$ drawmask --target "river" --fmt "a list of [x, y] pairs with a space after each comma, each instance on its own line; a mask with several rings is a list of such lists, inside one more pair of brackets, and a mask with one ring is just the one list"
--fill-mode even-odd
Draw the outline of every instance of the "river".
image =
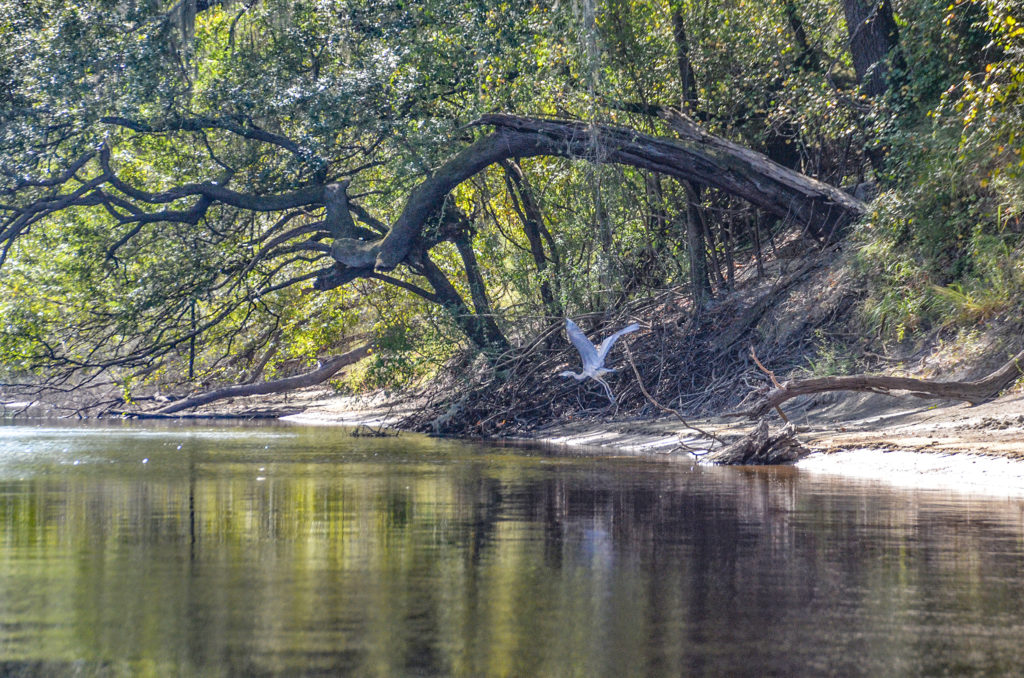
[[354, 437], [344, 429], [289, 426], [124, 425], [0, 426], [0, 676], [337, 676], [1022, 675], [1024, 669], [1024, 502], [940, 491], [902, 490], [874, 482], [838, 479], [790, 468], [710, 468], [659, 458], [572, 456], [522, 447], [501, 447], [408, 436], [393, 438]]

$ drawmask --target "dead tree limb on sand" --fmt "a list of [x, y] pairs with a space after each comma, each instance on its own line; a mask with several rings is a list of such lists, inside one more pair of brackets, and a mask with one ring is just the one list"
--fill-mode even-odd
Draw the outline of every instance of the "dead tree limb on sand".
[[[686, 428], [695, 432], [707, 439], [725, 445], [724, 441], [714, 433], [700, 428], [688, 422], [680, 413], [677, 409], [671, 408], [661, 404], [649, 393], [644, 384], [638, 369], [633, 359], [632, 354], [628, 346], [624, 346], [624, 350], [628, 361], [632, 369], [640, 389], [646, 400], [660, 410], [673, 414], [682, 424]], [[680, 441], [680, 447], [693, 452], [693, 448]]]
[[371, 345], [367, 344], [342, 354], [322, 361], [316, 370], [307, 373], [256, 384], [248, 384], [226, 387], [177, 401], [158, 410], [154, 414], [167, 415], [226, 398], [277, 393], [315, 385], [325, 382], [343, 368], [357, 362], [371, 353]]
[[984, 378], [972, 381], [938, 381], [905, 377], [868, 375], [864, 374], [790, 380], [757, 396], [752, 408], [735, 413], [739, 416], [761, 417], [784, 402], [798, 396], [833, 391], [863, 391], [890, 394], [894, 391], [906, 391], [910, 395], [926, 398], [941, 398], [956, 399], [978, 404], [996, 397], [1000, 392], [1014, 383], [1024, 372], [1024, 351], [1021, 351], [1002, 366]]
[[723, 448], [709, 452], [702, 458], [702, 462], [723, 465], [777, 465], [795, 462], [810, 452], [795, 437], [795, 429], [792, 424], [788, 424], [776, 434], [771, 434], [767, 421], [762, 419], [753, 431], [739, 440]]

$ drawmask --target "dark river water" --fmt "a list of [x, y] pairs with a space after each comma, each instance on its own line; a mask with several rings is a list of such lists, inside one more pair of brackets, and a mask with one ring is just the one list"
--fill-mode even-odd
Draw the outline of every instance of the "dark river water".
[[593, 676], [1024, 675], [1024, 503], [891, 487], [818, 477], [790, 468], [748, 469], [700, 468], [678, 460], [568, 457], [524, 448], [501, 448], [414, 437], [370, 439], [332, 428], [108, 425], [104, 427], [0, 427], [0, 675], [41, 676]]

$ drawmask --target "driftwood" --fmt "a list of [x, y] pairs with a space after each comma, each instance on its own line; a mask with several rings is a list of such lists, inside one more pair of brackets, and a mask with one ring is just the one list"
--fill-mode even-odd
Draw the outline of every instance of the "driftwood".
[[779, 433], [771, 434], [767, 421], [762, 419], [753, 432], [742, 438], [738, 441], [718, 450], [711, 451], [702, 457], [702, 461], [720, 465], [777, 465], [795, 462], [810, 452], [795, 437], [795, 429], [792, 424], [787, 424]]
[[[181, 420], [185, 419], [192, 420], [237, 420], [278, 419], [287, 414], [298, 413], [302, 409], [296, 408], [295, 412], [283, 412], [279, 410], [257, 410], [238, 413], [199, 413], [177, 414], [163, 414], [155, 412], [114, 412], [118, 416], [130, 419], [143, 420]], [[109, 412], [100, 415], [109, 416]]]
[[340, 355], [322, 361], [316, 370], [303, 374], [262, 383], [231, 386], [179, 400], [158, 410], [152, 414], [167, 415], [226, 398], [283, 392], [319, 384], [329, 379], [344, 367], [354, 363], [369, 355], [371, 350], [371, 345], [367, 344]]
[[944, 398], [961, 400], [976, 404], [992, 399], [1016, 381], [1024, 372], [1024, 351], [1021, 351], [998, 369], [982, 379], [971, 381], [938, 381], [905, 377], [868, 375], [864, 374], [789, 380], [761, 395], [754, 406], [737, 414], [754, 418], [762, 417], [771, 409], [792, 398], [802, 395], [833, 391], [864, 391], [890, 394], [894, 391], [905, 391], [914, 396], [926, 398]]

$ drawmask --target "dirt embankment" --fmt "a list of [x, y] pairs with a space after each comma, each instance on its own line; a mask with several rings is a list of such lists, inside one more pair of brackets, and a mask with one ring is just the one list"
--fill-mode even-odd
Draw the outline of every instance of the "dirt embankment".
[[[999, 456], [1024, 461], [1024, 394], [1012, 394], [975, 406], [960, 402], [920, 400], [915, 397], [832, 393], [784, 407], [786, 414], [798, 428], [800, 440], [817, 452], [827, 453], [855, 449], [878, 449], [945, 454], [960, 453]], [[687, 421], [693, 429], [672, 415], [638, 416], [597, 408], [508, 437], [544, 443], [627, 453], [667, 453], [686, 455], [688, 446], [700, 452], [710, 443], [696, 428], [730, 440], [744, 434], [754, 426], [752, 421], [730, 417], [696, 417]], [[205, 408], [197, 416], [278, 417], [299, 423], [319, 425], [398, 427], [412, 415], [433, 409], [426, 400], [404, 394], [377, 394], [370, 396], [339, 396], [327, 388], [315, 387], [288, 394], [230, 399]], [[776, 415], [771, 422], [774, 427], [782, 424]]]
[[[977, 406], [947, 401], [928, 401], [910, 397], [835, 393], [799, 400], [784, 410], [799, 429], [798, 439], [814, 452], [797, 464], [802, 469], [897, 484], [1024, 497], [1024, 394], [1011, 394]], [[517, 440], [560, 448], [577, 454], [666, 456], [690, 463], [711, 444], [708, 438], [669, 415], [655, 416], [615, 415], [607, 410], [581, 410], [575, 415], [514, 436]], [[400, 424], [416, 414], [431, 410], [430, 402], [402, 395], [340, 396], [321, 386], [296, 392], [223, 401], [199, 414], [278, 416], [303, 425], [366, 426], [372, 430]], [[729, 441], [749, 432], [754, 423], [736, 418], [695, 418], [688, 423]], [[782, 425], [776, 417], [771, 425]]]

